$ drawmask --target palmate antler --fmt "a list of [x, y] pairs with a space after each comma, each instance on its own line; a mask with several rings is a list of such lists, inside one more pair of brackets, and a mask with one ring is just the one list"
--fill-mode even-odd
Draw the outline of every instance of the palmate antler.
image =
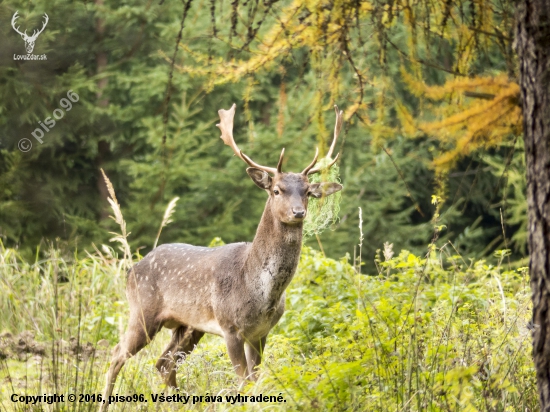
[[[260, 165], [254, 162], [239, 149], [234, 140], [233, 133], [233, 121], [236, 108], [236, 103], [228, 110], [222, 109], [218, 111], [220, 118], [220, 123], [216, 125], [222, 132], [221, 138], [225, 144], [231, 147], [235, 155], [251, 166], [272, 174], [282, 173], [282, 165], [285, 149], [282, 149], [277, 168], [273, 168]], [[313, 160], [302, 172], [303, 175], [309, 175], [320, 172], [321, 170], [330, 168], [339, 158], [339, 152], [333, 160], [331, 157], [333, 152], [340, 132], [343, 124], [343, 111], [339, 111], [335, 104], [336, 122], [333, 141], [325, 158], [331, 162], [326, 165], [314, 168], [318, 158], [318, 148], [316, 148], [316, 153]]]
[[221, 138], [225, 144], [231, 147], [234, 153], [249, 165], [256, 168], [272, 174], [282, 173], [282, 163], [284, 155], [284, 148], [282, 149], [277, 168], [273, 168], [260, 165], [254, 162], [239, 149], [234, 140], [233, 135], [233, 122], [236, 106], [234, 103], [229, 110], [222, 109], [218, 111], [220, 118], [220, 123], [216, 125], [222, 132]]

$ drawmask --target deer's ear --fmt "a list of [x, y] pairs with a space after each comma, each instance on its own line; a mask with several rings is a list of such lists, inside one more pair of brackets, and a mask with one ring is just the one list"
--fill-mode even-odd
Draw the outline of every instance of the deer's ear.
[[272, 184], [272, 179], [267, 172], [253, 167], [245, 169], [250, 177], [257, 186], [262, 189], [269, 190]]
[[341, 190], [343, 187], [341, 184], [329, 182], [323, 182], [321, 183], [312, 183], [309, 188], [309, 195], [315, 198], [318, 198], [328, 196]]

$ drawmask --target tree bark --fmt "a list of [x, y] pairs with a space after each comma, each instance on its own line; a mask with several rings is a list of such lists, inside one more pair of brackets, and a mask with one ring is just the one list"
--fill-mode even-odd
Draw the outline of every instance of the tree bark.
[[516, 20], [517, 24], [516, 39], [516, 48], [518, 53], [523, 114], [523, 121], [527, 174], [528, 228], [529, 236], [530, 269], [533, 309], [533, 352], [541, 410], [550, 412], [550, 0], [524, 0], [518, 2]]

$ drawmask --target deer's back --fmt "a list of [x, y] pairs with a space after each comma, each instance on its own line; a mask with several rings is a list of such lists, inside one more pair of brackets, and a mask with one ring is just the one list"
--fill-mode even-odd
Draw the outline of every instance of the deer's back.
[[127, 295], [132, 307], [140, 310], [149, 317], [154, 317], [156, 321], [168, 327], [174, 327], [182, 323], [210, 333], [221, 334], [212, 302], [231, 298], [231, 294], [238, 293], [239, 285], [242, 280], [241, 270], [244, 255], [250, 244], [244, 243], [236, 243], [214, 248], [201, 247], [178, 243], [161, 245], [149, 253], [128, 272]]

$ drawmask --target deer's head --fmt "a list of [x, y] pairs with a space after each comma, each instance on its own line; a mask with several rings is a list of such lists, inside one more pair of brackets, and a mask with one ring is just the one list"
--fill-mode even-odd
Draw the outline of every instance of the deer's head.
[[[332, 182], [310, 183], [308, 179], [309, 175], [320, 172], [323, 168], [315, 167], [318, 157], [318, 148], [312, 162], [300, 173], [282, 172], [282, 164], [284, 156], [284, 148], [282, 149], [278, 164], [276, 168], [262, 166], [254, 162], [237, 147], [233, 137], [233, 121], [236, 107], [235, 103], [229, 110], [219, 110], [220, 122], [217, 126], [221, 129], [223, 142], [232, 148], [235, 154], [250, 166], [246, 171], [257, 186], [266, 191], [270, 197], [268, 204], [274, 217], [283, 223], [293, 225], [303, 222], [306, 216], [309, 197], [319, 198], [330, 195], [342, 189], [342, 185]], [[338, 160], [338, 153], [333, 160], [331, 158], [342, 124], [342, 113], [335, 105], [336, 117], [337, 117], [333, 142], [327, 154], [329, 161], [325, 167], [329, 168]]]
[[44, 17], [43, 27], [39, 30], [34, 30], [32, 36], [28, 36], [26, 33], [26, 29], [24, 33], [19, 30], [19, 26], [15, 26], [18, 15], [18, 11], [16, 11], [12, 18], [11, 24], [13, 28], [17, 33], [21, 35], [21, 36], [25, 42], [25, 47], [28, 54], [32, 53], [34, 48], [36, 39], [42, 32], [45, 28], [49, 20], [48, 16], [45, 12]]

